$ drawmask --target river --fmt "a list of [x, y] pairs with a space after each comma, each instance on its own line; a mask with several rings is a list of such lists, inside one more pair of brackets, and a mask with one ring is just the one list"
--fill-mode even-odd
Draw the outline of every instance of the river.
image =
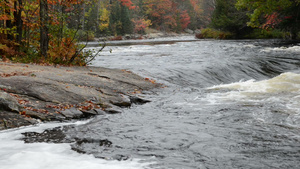
[[[0, 168], [79, 168], [95, 168], [172, 169], [264, 168], [265, 169], [300, 168], [300, 48], [299, 43], [288, 43], [278, 40], [196, 40], [191, 37], [162, 39], [166, 43], [151, 43], [144, 41], [134, 44], [107, 46], [93, 62], [91, 66], [99, 66], [129, 70], [140, 75], [154, 80], [158, 83], [163, 83], [164, 87], [149, 93], [145, 92], [140, 96], [153, 101], [143, 105], [135, 105], [128, 109], [124, 109], [124, 113], [100, 115], [88, 120], [68, 123], [51, 123], [0, 132]], [[53, 135], [49, 134], [42, 142], [26, 144], [19, 139], [36, 140], [32, 137], [20, 133], [33, 131], [43, 133], [59, 133], [63, 135], [63, 139], [59, 140], [52, 139]]]

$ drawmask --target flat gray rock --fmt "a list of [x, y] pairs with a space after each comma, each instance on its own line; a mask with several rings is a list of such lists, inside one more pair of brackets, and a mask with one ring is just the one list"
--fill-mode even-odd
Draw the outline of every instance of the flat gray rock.
[[[148, 102], [134, 95], [141, 94], [145, 91], [150, 91], [155, 88], [160, 86], [160, 84], [154, 84], [147, 80], [129, 71], [115, 69], [111, 69], [95, 67], [60, 67], [44, 66], [25, 64], [16, 64], [0, 62], [0, 113], [5, 111], [0, 118], [0, 124], [2, 120], [4, 128], [18, 127], [18, 125], [9, 126], [10, 121], [3, 122], [5, 118], [5, 114], [9, 114], [13, 113], [23, 119], [38, 119], [42, 121], [59, 121], [67, 119], [81, 118], [108, 113], [119, 113], [123, 111], [120, 107], [129, 107], [133, 104], [147, 103]], [[23, 122], [20, 126], [25, 125]]]
[[72, 119], [79, 118], [83, 116], [83, 113], [80, 111], [74, 108], [69, 108], [71, 109], [67, 109], [59, 112], [68, 119]]

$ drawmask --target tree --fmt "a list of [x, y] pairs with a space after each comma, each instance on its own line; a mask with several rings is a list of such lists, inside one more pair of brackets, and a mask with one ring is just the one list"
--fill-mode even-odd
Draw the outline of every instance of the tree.
[[99, 23], [99, 27], [100, 31], [106, 33], [108, 30], [110, 21], [109, 18], [109, 12], [104, 6], [102, 9], [101, 7], [100, 14]]
[[290, 31], [292, 39], [296, 38], [298, 33], [300, 29], [299, 25], [300, 17], [300, 0], [269, 0], [265, 1], [257, 0], [237, 0], [236, 7], [239, 9], [247, 9], [249, 12], [249, 16], [250, 20], [247, 24], [252, 27], [265, 28], [267, 29], [270, 26], [274, 28], [279, 28], [283, 30]]
[[127, 1], [116, 1], [112, 2], [110, 11], [111, 11], [110, 19], [109, 25], [110, 23], [110, 28], [112, 32], [114, 35], [118, 35], [131, 34], [133, 31], [133, 27], [130, 14], [130, 9], [134, 9], [134, 7], [132, 7], [132, 3], [130, 3]]
[[168, 31], [173, 29], [177, 27], [176, 19], [177, 15], [178, 14], [175, 14], [179, 12], [177, 8], [176, 7], [176, 3], [170, 0], [147, 0], [145, 1], [144, 2], [144, 6], [145, 12], [148, 16], [148, 18], [152, 21], [152, 25], [157, 29], [163, 30], [164, 31]]
[[[0, 2], [0, 56], [3, 58], [9, 58], [13, 60], [25, 62], [46, 62], [52, 64], [78, 64], [80, 65], [85, 64], [85, 59], [81, 53], [82, 49], [76, 43], [76, 37], [79, 27], [75, 30], [68, 27], [68, 22], [75, 15], [79, 14], [78, 9], [83, 4], [83, 0], [62, 0], [58, 1], [50, 0], [5, 0]], [[72, 23], [81, 22], [75, 19]]]
[[[204, 20], [209, 20], [210, 16], [204, 19], [204, 9], [208, 9], [209, 8], [204, 8], [204, 1], [202, 0], [188, 0], [190, 1], [185, 1], [185, 5], [190, 17], [191, 17], [190, 22], [191, 20], [190, 26], [192, 29], [196, 29], [201, 27], [205, 27], [207, 25]], [[205, 2], [207, 2], [206, 0]]]
[[243, 11], [241, 10], [239, 11], [235, 8], [236, 0], [230, 0], [226, 1], [222, 0], [216, 0], [216, 4], [214, 12], [213, 11], [211, 26], [216, 29], [233, 33], [238, 37], [243, 36], [240, 34], [242, 34], [248, 29], [247, 26], [246, 22], [248, 21], [247, 12], [248, 11]]
[[16, 42], [19, 44], [21, 44], [22, 38], [23, 29], [22, 31], [23, 23], [22, 18], [21, 14], [22, 16], [23, 6], [23, 2], [22, 0], [18, 0], [14, 2], [14, 10], [15, 8], [14, 14], [16, 30], [17, 35], [16, 38]]
[[12, 56], [18, 54], [20, 50], [20, 46], [22, 38], [22, 20], [21, 16], [22, 8], [22, 0], [5, 0], [1, 2], [0, 3], [0, 53], [4, 59], [8, 56]]
[[188, 13], [187, 10], [183, 10], [185, 11], [181, 11], [180, 18], [181, 29], [183, 30], [187, 28], [189, 24], [190, 22], [191, 24], [190, 18], [191, 18]]
[[145, 33], [145, 31], [151, 24], [151, 20], [150, 20], [143, 18], [133, 18], [132, 21], [133, 22], [135, 27], [134, 28], [134, 33], [138, 33], [141, 34]]
[[45, 58], [47, 58], [48, 47], [49, 43], [48, 30], [49, 21], [48, 12], [48, 5], [47, 0], [40, 0], [40, 24], [41, 22], [40, 31], [40, 51], [41, 55]]

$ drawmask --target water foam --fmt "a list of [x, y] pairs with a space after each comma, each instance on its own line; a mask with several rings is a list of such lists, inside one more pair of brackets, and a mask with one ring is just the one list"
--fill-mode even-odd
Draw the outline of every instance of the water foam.
[[[42, 124], [38, 126], [25, 127], [17, 129], [8, 130], [0, 132], [0, 160], [1, 168], [12, 169], [54, 169], [52, 168], [59, 169], [71, 168], [74, 169], [93, 169], [97, 168], [114, 169], [138, 169], [145, 168], [148, 164], [139, 162], [139, 160], [135, 159], [124, 161], [109, 161], [101, 159], [95, 159], [93, 155], [80, 154], [71, 150], [70, 144], [38, 143], [26, 144], [19, 138], [22, 138], [22, 133], [30, 131], [40, 132], [48, 128], [52, 128], [62, 125], [58, 123], [49, 123], [47, 124]], [[76, 124], [82, 123], [81, 121]], [[64, 125], [71, 124], [69, 123]]]
[[206, 89], [213, 90], [228, 89], [242, 91], [246, 92], [265, 93], [271, 93], [290, 92], [294, 92], [298, 93], [300, 89], [300, 74], [293, 73], [291, 72], [287, 72], [268, 80], [256, 81], [252, 79], [247, 81], [228, 84], [219, 85], [208, 88]]
[[276, 103], [285, 104], [287, 108], [294, 108], [295, 111], [295, 105], [300, 105], [300, 97], [299, 99], [300, 91], [300, 74], [292, 73], [293, 72], [288, 72], [267, 80], [258, 81], [254, 80], [243, 81], [227, 84], [222, 84], [207, 88], [209, 92], [205, 98], [199, 100], [205, 100], [209, 102], [209, 104], [226, 104], [226, 103], [230, 104], [234, 102], [238, 102], [240, 103], [245, 102], [249, 103], [254, 104], [261, 102]]
[[300, 53], [300, 46], [292, 46], [290, 47], [280, 47], [272, 48], [268, 47], [264, 49], [260, 50], [263, 52], [279, 51], [293, 52]]

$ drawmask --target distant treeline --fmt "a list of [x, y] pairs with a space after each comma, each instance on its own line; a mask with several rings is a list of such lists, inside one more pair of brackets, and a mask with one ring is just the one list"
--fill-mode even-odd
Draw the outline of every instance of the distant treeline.
[[176, 32], [180, 33], [186, 29], [194, 30], [209, 27], [209, 29], [205, 29], [198, 36], [201, 38], [209, 37], [220, 38], [257, 38], [263, 35], [262, 37], [282, 37], [294, 39], [299, 38], [300, 0], [269, 0], [265, 1], [257, 0], [142, 0], [0, 0], [0, 56], [4, 60], [7, 58], [14, 61], [72, 65], [85, 65], [87, 58], [91, 54], [83, 54], [84, 45], [78, 45], [77, 41], [94, 39], [92, 37], [109, 36], [114, 36], [130, 34], [144, 34], [150, 28], [166, 32]]
[[181, 32], [187, 28], [194, 30], [206, 25], [210, 22], [210, 18], [214, 8], [214, 0], [207, 1], [201, 0], [95, 0], [91, 3], [86, 3], [82, 14], [85, 17], [82, 17], [81, 28], [85, 30], [90, 31], [96, 34], [96, 36], [103, 35], [120, 35], [136, 33], [143, 34], [147, 28], [151, 28], [162, 31], [169, 32]]
[[213, 0], [208, 1], [200, 0], [0, 0], [0, 53], [3, 59], [9, 58], [11, 60], [26, 62], [42, 62], [56, 64], [73, 64], [80, 65], [85, 64], [86, 57], [82, 52], [83, 47], [76, 45], [78, 41], [91, 39], [95, 36], [113, 36], [138, 33], [143, 34], [147, 28], [151, 28], [163, 31], [181, 32], [185, 29], [198, 29], [208, 24], [215, 5]]

